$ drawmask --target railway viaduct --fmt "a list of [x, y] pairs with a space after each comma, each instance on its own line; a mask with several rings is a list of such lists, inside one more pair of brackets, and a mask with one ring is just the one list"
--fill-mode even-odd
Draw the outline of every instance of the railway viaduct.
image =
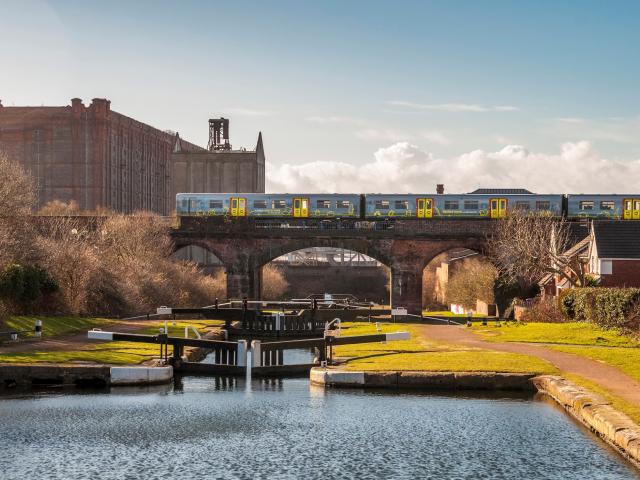
[[424, 268], [436, 255], [454, 248], [467, 248], [484, 252], [487, 236], [491, 231], [492, 221], [485, 219], [454, 219], [404, 220], [400, 219], [372, 221], [297, 219], [275, 220], [247, 218], [228, 220], [210, 217], [179, 217], [178, 224], [171, 231], [175, 250], [190, 245], [197, 245], [212, 252], [221, 261], [227, 272], [227, 294], [229, 298], [260, 299], [262, 266], [282, 255], [302, 248], [327, 246], [352, 250], [372, 257], [389, 267], [391, 271], [391, 302], [394, 307], [406, 307], [410, 313], [420, 314], [422, 307], [422, 278]]

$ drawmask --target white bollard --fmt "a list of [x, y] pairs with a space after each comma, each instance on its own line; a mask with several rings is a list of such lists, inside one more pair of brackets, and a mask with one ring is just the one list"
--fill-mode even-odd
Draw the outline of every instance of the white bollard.
[[253, 340], [251, 345], [252, 355], [252, 366], [255, 367], [260, 367], [261, 365], [262, 356], [261, 351], [261, 341], [259, 340]]
[[35, 327], [34, 336], [37, 337], [41, 337], [42, 333], [42, 321], [38, 319], [35, 322]]
[[237, 366], [246, 366], [247, 364], [247, 341], [245, 340], [239, 340], [238, 342], [237, 353]]

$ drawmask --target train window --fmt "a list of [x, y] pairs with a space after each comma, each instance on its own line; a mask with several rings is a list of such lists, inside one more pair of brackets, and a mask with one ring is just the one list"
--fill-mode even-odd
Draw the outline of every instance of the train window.
[[272, 208], [275, 209], [281, 209], [286, 207], [286, 200], [282, 200], [284, 199], [280, 200], [273, 200], [272, 203]]
[[459, 203], [456, 199], [455, 201], [451, 200], [446, 200], [444, 203], [444, 209], [447, 210], [457, 210], [459, 207]]
[[350, 208], [351, 205], [349, 200], [338, 200], [337, 203], [337, 208], [340, 209], [346, 209]]
[[601, 201], [600, 204], [600, 209], [602, 210], [606, 210], [611, 211], [615, 210], [615, 202], [613, 201]]
[[188, 200], [186, 199], [181, 199], [179, 203], [180, 203], [180, 207], [182, 211], [186, 211], [188, 208]]
[[223, 202], [220, 200], [210, 200], [209, 203], [209, 209], [221, 209], [223, 205]]
[[376, 200], [375, 203], [375, 208], [378, 209], [385, 209], [383, 210], [389, 209], [389, 201], [385, 200]]
[[594, 201], [580, 201], [579, 206], [581, 211], [582, 210], [593, 210], [594, 206]]
[[515, 204], [515, 209], [518, 210], [528, 211], [530, 209], [530, 205], [528, 201], [516, 201]]
[[464, 203], [464, 209], [467, 210], [478, 210], [478, 201], [474, 200], [465, 200]]
[[189, 209], [194, 212], [199, 210], [199, 203], [198, 199], [190, 199], [189, 202], [190, 204]]
[[331, 201], [329, 200], [317, 200], [317, 208], [320, 209], [327, 209], [331, 208]]
[[409, 208], [409, 202], [406, 200], [396, 200], [395, 203], [395, 209], [398, 210], [408, 210]]
[[266, 200], [254, 200], [253, 203], [253, 208], [258, 209], [265, 209], [267, 208], [267, 204]]
[[550, 210], [550, 201], [536, 201], [536, 210]]

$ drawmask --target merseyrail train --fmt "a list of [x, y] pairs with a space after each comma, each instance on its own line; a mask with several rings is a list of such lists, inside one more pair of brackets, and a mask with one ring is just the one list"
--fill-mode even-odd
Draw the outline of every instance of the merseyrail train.
[[352, 218], [356, 219], [411, 218], [503, 218], [512, 210], [549, 212], [553, 215], [572, 218], [640, 220], [640, 194], [623, 195], [619, 194], [554, 194], [506, 193], [502, 189], [485, 193], [453, 194], [273, 194], [251, 193], [179, 193], [176, 197], [176, 213], [180, 216], [190, 215], [277, 218]]

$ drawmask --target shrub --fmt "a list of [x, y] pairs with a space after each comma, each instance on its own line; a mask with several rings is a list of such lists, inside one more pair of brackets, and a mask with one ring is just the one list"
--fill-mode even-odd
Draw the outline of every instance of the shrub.
[[579, 321], [588, 321], [604, 328], [616, 328], [631, 329], [640, 303], [640, 288], [615, 288], [589, 287], [571, 289], [561, 292], [558, 301], [558, 306], [561, 312], [567, 319]]
[[23, 306], [27, 306], [35, 302], [40, 299], [42, 295], [54, 292], [59, 288], [54, 279], [49, 275], [47, 271], [37, 266], [23, 265], [14, 263], [7, 266], [0, 274], [0, 296], [6, 301]]
[[494, 286], [497, 275], [497, 270], [489, 263], [479, 261], [475, 259], [472, 261], [464, 261], [451, 277], [447, 286], [446, 296], [449, 303], [453, 303], [460, 304], [469, 309], [476, 309], [476, 300], [480, 300], [490, 304], [494, 302]]
[[524, 312], [522, 320], [525, 322], [559, 323], [562, 323], [568, 321], [562, 314], [559, 309], [556, 302], [551, 298], [545, 298], [539, 297], [537, 302]]

